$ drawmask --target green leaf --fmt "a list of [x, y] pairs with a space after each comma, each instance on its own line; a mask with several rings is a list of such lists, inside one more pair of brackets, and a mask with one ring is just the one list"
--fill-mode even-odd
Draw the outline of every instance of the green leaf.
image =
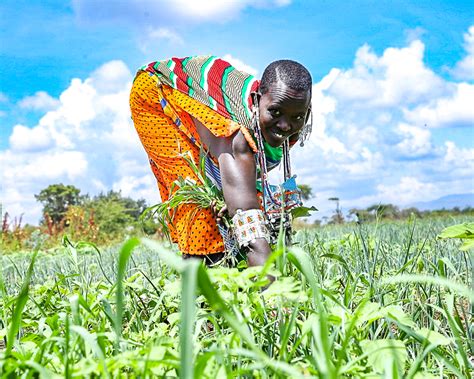
[[362, 340], [360, 343], [362, 350], [367, 356], [368, 363], [377, 373], [382, 373], [395, 363], [397, 363], [399, 367], [403, 368], [407, 357], [407, 352], [403, 341], [392, 339], [380, 339], [376, 340]]
[[291, 214], [293, 219], [302, 217], [306, 217], [311, 216], [311, 212], [316, 211], [318, 211], [319, 210], [315, 207], [313, 206], [309, 207], [301, 206], [299, 207], [294, 208], [291, 210]]
[[11, 322], [8, 332], [8, 336], [7, 340], [5, 356], [10, 356], [20, 327], [24, 308], [27, 302], [29, 295], [29, 290], [31, 278], [33, 271], [33, 269], [38, 252], [37, 250], [33, 255], [29, 265], [25, 279], [23, 283], [19, 294], [16, 300]]
[[360, 326], [366, 322], [370, 324], [374, 321], [384, 317], [384, 315], [381, 311], [380, 308], [380, 304], [373, 302], [367, 302], [362, 305], [361, 304], [362, 308], [359, 312], [357, 321], [356, 325]]
[[474, 239], [474, 223], [462, 223], [445, 228], [437, 237], [441, 239], [453, 238], [470, 239]]
[[196, 320], [196, 298], [197, 276], [197, 271], [202, 262], [192, 259], [187, 262], [182, 274], [182, 290], [181, 313], [180, 338], [181, 366], [180, 378], [194, 378], [194, 364], [193, 353], [194, 343], [193, 339], [194, 331], [194, 327]]
[[471, 249], [474, 249], [474, 239], [469, 239], [468, 241], [464, 241], [463, 245], [460, 248], [460, 250], [465, 251], [467, 251]]
[[431, 344], [436, 345], [448, 345], [452, 342], [450, 338], [446, 337], [440, 333], [426, 328], [422, 328], [422, 329], [416, 331], [417, 334], [427, 339]]
[[474, 291], [466, 285], [442, 277], [438, 277], [425, 275], [420, 275], [404, 274], [402, 275], [397, 275], [390, 277], [383, 278], [381, 282], [382, 285], [398, 284], [407, 283], [423, 283], [430, 284], [450, 289], [451, 291], [467, 298], [471, 301], [474, 301]]
[[322, 258], [329, 258], [335, 260], [336, 260], [341, 263], [347, 274], [351, 280], [352, 281], [353, 280], [353, 276], [351, 270], [351, 269], [344, 258], [341, 256], [337, 254], [331, 253], [327, 253], [320, 256]]
[[413, 377], [413, 379], [437, 379], [440, 377], [429, 373], [425, 371], [419, 371], [421, 372], [417, 372]]
[[122, 331], [122, 321], [124, 306], [124, 296], [123, 281], [128, 261], [134, 248], [141, 243], [137, 238], [132, 238], [125, 242], [121, 249], [119, 256], [118, 266], [118, 270], [116, 288], [116, 310], [115, 329], [117, 341], [117, 346], [118, 348]]
[[391, 318], [400, 323], [415, 329], [416, 325], [412, 318], [404, 312], [402, 307], [398, 305], [390, 305], [392, 306], [383, 307], [381, 310], [385, 317]]

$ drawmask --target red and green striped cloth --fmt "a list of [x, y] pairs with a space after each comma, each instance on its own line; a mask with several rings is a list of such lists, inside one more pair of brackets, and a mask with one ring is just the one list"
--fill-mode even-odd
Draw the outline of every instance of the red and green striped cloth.
[[[192, 56], [194, 57], [176, 58], [152, 62], [141, 67], [139, 71], [146, 71], [158, 76], [162, 83], [180, 91], [214, 110], [221, 115], [234, 121], [246, 127], [251, 131], [252, 123], [252, 98], [251, 93], [257, 91], [259, 86], [259, 81], [253, 76], [237, 69], [228, 62], [215, 56]], [[274, 148], [264, 142], [266, 160], [269, 170], [279, 164], [282, 158], [282, 147]]]

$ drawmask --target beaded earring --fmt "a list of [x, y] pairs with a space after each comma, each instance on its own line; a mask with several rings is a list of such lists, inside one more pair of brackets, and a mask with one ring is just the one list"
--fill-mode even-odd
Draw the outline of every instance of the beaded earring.
[[308, 139], [311, 134], [312, 130], [313, 121], [313, 117], [312, 106], [310, 105], [308, 109], [310, 113], [310, 122], [305, 124], [305, 125], [301, 130], [299, 135], [300, 145], [302, 147], [304, 146], [304, 142]]

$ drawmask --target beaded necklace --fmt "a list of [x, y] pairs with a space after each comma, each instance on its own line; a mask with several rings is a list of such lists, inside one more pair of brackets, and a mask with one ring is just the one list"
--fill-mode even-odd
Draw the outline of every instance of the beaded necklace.
[[[291, 173], [291, 167], [288, 138], [285, 140], [282, 147], [282, 152], [284, 176], [284, 183], [279, 186], [273, 186], [269, 183], [268, 174], [267, 159], [265, 153], [264, 139], [262, 133], [259, 121], [259, 109], [256, 94], [254, 94], [252, 109], [253, 113], [252, 124], [252, 131], [255, 138], [257, 146], [256, 161], [261, 183], [263, 208], [270, 228], [270, 232], [272, 243], [276, 242], [278, 238], [278, 233], [282, 224], [285, 231], [286, 242], [290, 242], [291, 230], [291, 209], [302, 205], [300, 190], [296, 186], [295, 178]], [[307, 137], [307, 131], [303, 137]]]

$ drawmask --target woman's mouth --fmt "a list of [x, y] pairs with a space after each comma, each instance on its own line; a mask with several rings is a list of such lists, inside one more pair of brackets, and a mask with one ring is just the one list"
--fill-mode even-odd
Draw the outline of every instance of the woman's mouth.
[[285, 132], [278, 129], [274, 129], [273, 128], [272, 133], [275, 137], [279, 139], [283, 139], [287, 138], [287, 134]]
[[272, 128], [268, 128], [264, 134], [264, 139], [266, 136], [266, 140], [271, 146], [276, 147], [282, 145], [285, 140], [289, 137], [288, 133], [278, 128], [274, 127]]

